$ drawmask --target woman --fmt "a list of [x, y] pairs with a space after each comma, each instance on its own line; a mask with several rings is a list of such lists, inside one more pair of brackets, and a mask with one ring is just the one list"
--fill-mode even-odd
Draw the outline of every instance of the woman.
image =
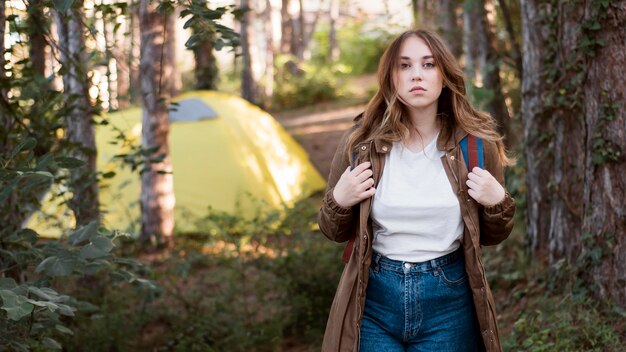
[[[319, 215], [319, 228], [329, 239], [339, 242], [350, 241], [344, 253], [346, 264], [331, 308], [323, 343], [323, 351], [501, 351], [493, 299], [485, 275], [479, 246], [499, 244], [512, 230], [515, 202], [504, 188], [503, 167], [510, 164], [492, 117], [471, 107], [467, 99], [462, 71], [449, 50], [437, 34], [424, 30], [406, 31], [393, 41], [382, 56], [378, 70], [379, 89], [351, 130], [344, 135], [333, 159], [326, 193]], [[476, 166], [469, 172], [459, 142], [469, 135], [477, 137], [483, 143], [484, 170]]]

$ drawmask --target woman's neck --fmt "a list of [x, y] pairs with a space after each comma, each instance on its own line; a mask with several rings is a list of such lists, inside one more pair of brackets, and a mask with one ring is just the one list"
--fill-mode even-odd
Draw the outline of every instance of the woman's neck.
[[410, 140], [415, 138], [420, 139], [419, 136], [424, 139], [425, 142], [429, 142], [439, 131], [441, 128], [440, 123], [437, 118], [437, 105], [435, 104], [420, 110], [413, 108], [409, 108], [409, 115], [411, 123], [414, 128], [410, 134]]

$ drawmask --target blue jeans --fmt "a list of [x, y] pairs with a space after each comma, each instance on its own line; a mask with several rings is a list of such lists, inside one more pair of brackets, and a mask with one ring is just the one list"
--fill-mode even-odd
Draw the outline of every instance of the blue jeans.
[[477, 351], [480, 335], [474, 305], [465, 270], [462, 247], [454, 252], [429, 261], [418, 263], [410, 263], [388, 259], [377, 253], [373, 254], [360, 333], [360, 352], [412, 351], [429, 351], [446, 352]]

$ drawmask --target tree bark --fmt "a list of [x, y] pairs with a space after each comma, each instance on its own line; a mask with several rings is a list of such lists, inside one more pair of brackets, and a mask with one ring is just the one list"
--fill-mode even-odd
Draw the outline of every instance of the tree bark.
[[[626, 1], [612, 2], [608, 10], [594, 8], [591, 2], [585, 3], [585, 19], [600, 15], [601, 11], [606, 11], [605, 16], [600, 22], [602, 26], [595, 39], [605, 44], [598, 48], [598, 52], [589, 62], [584, 92], [584, 111], [586, 140], [579, 140], [584, 143], [586, 164], [584, 176], [583, 213], [582, 232], [590, 235], [590, 240], [583, 241], [583, 251], [589, 255], [597, 245], [603, 249], [603, 259], [591, 272], [591, 280], [596, 284], [600, 297], [610, 299], [626, 308], [626, 235], [626, 179], [623, 174], [626, 169], [626, 83], [624, 79], [626, 75], [626, 34], [624, 30], [626, 26]], [[602, 162], [594, 160], [602, 151], [610, 148], [620, 151], [613, 160]], [[567, 148], [568, 141], [564, 141], [563, 149], [569, 152], [572, 161], [577, 161], [581, 154], [575, 154]], [[570, 245], [569, 238], [564, 243]], [[602, 147], [597, 147], [602, 140]]]
[[241, 22], [241, 36], [242, 58], [242, 72], [241, 95], [244, 99], [254, 104], [256, 101], [256, 92], [257, 88], [255, 82], [251, 56], [254, 39], [254, 35], [252, 27], [254, 12], [250, 0], [241, 0], [241, 6], [249, 8], [249, 10], [245, 13]]
[[130, 88], [130, 99], [131, 103], [138, 103], [142, 101], [141, 91], [142, 93], [140, 74], [140, 43], [141, 39], [139, 15], [139, 4], [136, 0], [132, 0], [129, 9], [129, 43], [128, 60]]
[[457, 21], [457, 10], [458, 0], [441, 0], [438, 7], [439, 29], [439, 31], [442, 35], [448, 46], [457, 59], [461, 57], [463, 50], [461, 38], [461, 29]]
[[126, 109], [130, 104], [130, 77], [128, 57], [129, 57], [125, 49], [126, 47], [124, 44], [128, 38], [131, 38], [132, 29], [129, 25], [129, 19], [132, 18], [132, 14], [130, 14], [123, 19], [123, 24], [112, 34], [115, 39], [111, 49], [114, 60], [116, 71], [116, 95], [117, 107], [120, 109]]
[[273, 40], [273, 14], [271, 0], [266, 0], [265, 5], [264, 17], [265, 45], [266, 49], [265, 56], [265, 73], [264, 96], [264, 108], [268, 109], [271, 105], [273, 95], [274, 81], [274, 60], [275, 52]]
[[172, 56], [167, 54], [166, 28], [170, 15], [157, 13], [157, 4], [149, 0], [140, 0], [139, 15], [141, 31], [141, 43], [140, 72], [143, 103], [142, 126], [142, 144], [144, 148], [158, 147], [157, 155], [164, 155], [163, 161], [156, 163], [151, 163], [141, 174], [141, 213], [142, 211], [140, 242], [144, 248], [152, 246], [162, 247], [173, 245], [174, 213], [175, 201], [172, 170], [168, 140], [170, 124], [168, 114], [169, 101], [171, 97], [173, 76], [173, 67]]
[[477, 41], [479, 29], [478, 25], [481, 21], [480, 14], [478, 10], [478, 0], [464, 0], [463, 17], [463, 44], [464, 68], [468, 83], [475, 84], [476, 78], [477, 67], [479, 59], [478, 40]]
[[507, 32], [511, 43], [512, 52], [512, 56], [514, 61], [516, 70], [518, 74], [520, 81], [523, 79], [523, 66], [521, 50], [517, 36], [514, 29], [513, 23], [511, 18], [512, 16], [507, 0], [498, 0]]
[[[197, 44], [192, 49], [195, 61], [195, 88], [199, 89], [216, 90], [218, 81], [218, 69], [213, 50], [213, 43], [214, 39], [205, 34], [206, 37], [201, 38]], [[199, 35], [201, 29], [195, 24], [192, 29], [194, 35]], [[197, 3], [206, 6], [207, 2], [206, 0], [197, 0]]]
[[47, 21], [43, 14], [44, 4], [43, 0], [32, 0], [28, 2], [27, 10], [28, 16], [28, 34], [30, 43], [29, 50], [29, 54], [33, 71], [42, 76], [45, 76], [46, 60], [46, 48], [47, 44], [44, 35], [47, 31], [48, 26]]
[[[4, 65], [5, 65], [4, 55], [5, 49], [4, 44], [5, 46], [4, 38], [5, 40], [5, 26], [6, 22], [5, 5], [5, 0], [0, 0], [0, 81], [5, 77]], [[4, 89], [0, 88], [0, 94], [5, 94], [2, 90]], [[0, 96], [1, 99], [4, 96]]]
[[84, 38], [84, 15], [82, 9], [82, 1], [78, 1], [64, 13], [56, 11], [57, 26], [59, 41], [60, 60], [66, 72], [63, 76], [63, 89], [69, 109], [67, 117], [67, 140], [75, 146], [72, 153], [74, 157], [85, 162], [86, 166], [70, 170], [70, 188], [73, 194], [69, 204], [75, 215], [77, 225], [81, 226], [95, 220], [99, 220], [98, 186], [96, 176], [96, 161], [97, 153], [88, 87], [87, 70], [85, 66], [86, 61], [86, 52]]
[[166, 15], [165, 32], [166, 37], [165, 40], [167, 45], [163, 55], [168, 56], [168, 61], [172, 63], [171, 67], [172, 73], [172, 83], [170, 88], [171, 90], [170, 94], [173, 96], [180, 94], [182, 87], [182, 77], [177, 64], [176, 49], [177, 36], [176, 29], [176, 18], [180, 18], [180, 9], [176, 7], [173, 13], [167, 16]]
[[493, 29], [495, 25], [489, 21], [486, 9], [486, 5], [491, 4], [491, 0], [481, 0], [477, 9], [480, 14], [481, 20], [478, 24], [480, 29], [478, 33], [479, 46], [481, 53], [481, 74], [484, 88], [491, 92], [491, 96], [486, 103], [486, 109], [495, 119], [498, 123], [499, 127], [499, 132], [504, 136], [507, 147], [511, 148], [516, 142], [512, 137], [510, 133], [510, 128], [511, 118], [507, 108], [500, 78], [500, 58], [497, 51]]
[[626, 35], [623, 30], [626, 25], [625, 1], [614, 2], [604, 7], [560, 0], [552, 6], [533, 0], [522, 0], [524, 78], [522, 84], [522, 106], [524, 129], [526, 138], [528, 226], [532, 254], [537, 259], [547, 258], [549, 264], [564, 261], [574, 268], [574, 274], [592, 284], [593, 292], [602, 298], [608, 298], [622, 306], [626, 306], [626, 241], [622, 235], [626, 232], [626, 181], [623, 176], [626, 149], [625, 84], [623, 80], [626, 70], [622, 64], [626, 58]]

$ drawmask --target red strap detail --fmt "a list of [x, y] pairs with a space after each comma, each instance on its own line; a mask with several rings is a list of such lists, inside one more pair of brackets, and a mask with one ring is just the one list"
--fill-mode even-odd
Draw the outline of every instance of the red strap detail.
[[354, 247], [355, 238], [353, 238], [349, 240], [344, 250], [342, 257], [342, 259], [344, 263], [348, 263], [353, 251]]
[[476, 137], [472, 135], [468, 135], [468, 159], [469, 168], [468, 172], [472, 171], [474, 167], [478, 167], [479, 166], [478, 155], [477, 138]]

